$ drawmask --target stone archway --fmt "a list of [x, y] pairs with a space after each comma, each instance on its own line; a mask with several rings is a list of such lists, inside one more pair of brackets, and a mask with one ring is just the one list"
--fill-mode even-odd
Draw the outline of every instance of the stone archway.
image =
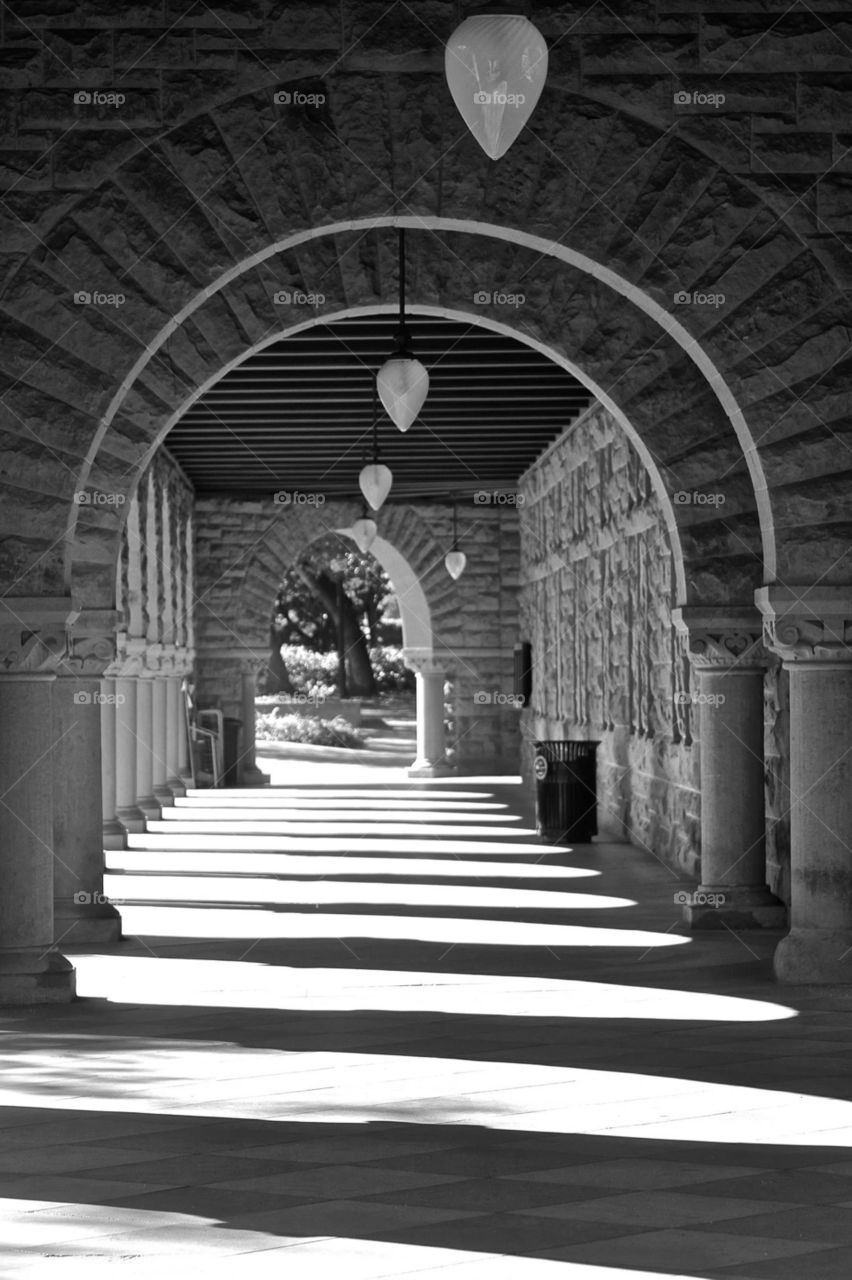
[[[446, 504], [397, 504], [382, 511], [373, 552], [390, 577], [399, 600], [407, 665], [415, 671], [418, 685], [418, 752], [413, 767], [417, 776], [430, 776], [445, 769], [448, 756], [462, 773], [518, 766], [518, 715], [508, 703], [495, 700], [484, 706], [475, 697], [477, 690], [510, 690], [518, 605], [514, 585], [519, 553], [517, 513], [502, 507], [485, 509], [465, 528], [469, 562], [463, 580], [454, 583], [444, 569], [443, 558], [451, 538], [452, 508]], [[253, 715], [254, 679], [268, 656], [268, 629], [272, 590], [283, 568], [297, 561], [314, 540], [330, 532], [346, 533], [360, 513], [354, 502], [264, 509], [255, 501], [200, 499], [196, 505], [198, 556], [195, 622], [197, 664], [201, 694], [249, 724]], [[444, 744], [444, 685], [449, 685], [450, 736]], [[499, 549], [502, 571], [495, 576], [494, 548]], [[251, 750], [247, 754], [246, 781], [251, 781]]]

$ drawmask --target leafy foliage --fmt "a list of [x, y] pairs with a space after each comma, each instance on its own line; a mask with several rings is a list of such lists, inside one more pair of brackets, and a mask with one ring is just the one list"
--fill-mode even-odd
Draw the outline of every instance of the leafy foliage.
[[340, 716], [330, 720], [323, 720], [317, 717], [294, 714], [279, 717], [274, 711], [256, 716], [256, 736], [259, 741], [277, 741], [350, 748], [364, 747], [366, 740], [362, 734]]
[[[337, 668], [337, 656], [335, 652], [322, 653], [301, 645], [283, 645], [281, 653], [295, 692], [327, 698], [336, 693]], [[379, 645], [371, 648], [369, 653], [378, 694], [411, 691], [414, 687], [414, 673], [405, 667], [400, 646]]]

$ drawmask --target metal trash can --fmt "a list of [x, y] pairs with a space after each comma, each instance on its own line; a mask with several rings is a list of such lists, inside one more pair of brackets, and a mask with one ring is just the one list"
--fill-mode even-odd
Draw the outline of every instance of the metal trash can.
[[548, 843], [560, 843], [565, 841], [588, 842], [597, 832], [596, 751], [599, 744], [595, 741], [542, 741], [535, 743], [536, 753], [534, 764], [537, 790], [536, 799], [536, 826], [538, 835]]
[[223, 717], [223, 757], [223, 785], [227, 787], [234, 787], [239, 786], [240, 737], [243, 724], [242, 720], [231, 717]]

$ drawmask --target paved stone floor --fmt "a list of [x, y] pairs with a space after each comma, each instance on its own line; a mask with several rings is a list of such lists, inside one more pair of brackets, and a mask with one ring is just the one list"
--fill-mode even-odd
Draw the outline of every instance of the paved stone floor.
[[816, 1280], [852, 1275], [852, 993], [783, 988], [772, 983], [769, 960], [778, 935], [685, 934], [674, 895], [684, 886], [651, 856], [625, 845], [553, 848], [537, 841], [517, 783], [483, 778], [412, 784], [398, 770], [274, 760], [269, 792], [203, 792], [188, 796], [108, 862], [107, 893], [121, 905], [127, 937], [117, 950], [102, 954], [61, 941], [77, 965], [80, 1001], [71, 1007], [1, 1011], [0, 1205], [3, 1277], [162, 1276], [177, 1262], [209, 1278], [424, 1276], [471, 1280], [676, 1276]]

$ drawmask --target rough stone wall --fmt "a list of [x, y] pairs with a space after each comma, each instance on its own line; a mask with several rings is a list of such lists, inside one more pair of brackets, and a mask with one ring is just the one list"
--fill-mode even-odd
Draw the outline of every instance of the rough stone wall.
[[606, 410], [595, 406], [527, 473], [522, 482], [521, 556], [524, 568], [521, 601], [521, 635], [532, 643], [533, 689], [530, 707], [523, 712], [524, 773], [530, 785], [535, 738], [598, 740], [598, 825], [601, 838], [625, 839], [649, 850], [683, 873], [697, 876], [700, 852], [700, 819], [697, 746], [691, 705], [678, 703], [674, 695], [689, 688], [689, 666], [684, 643], [671, 625], [671, 552], [649, 476], [618, 424]]
[[123, 639], [144, 640], [152, 663], [181, 674], [191, 668], [194, 655], [194, 490], [182, 470], [165, 449], [158, 450], [129, 501], [116, 577], [116, 606], [123, 618]]
[[[446, 670], [448, 753], [460, 770], [472, 772], [519, 769], [519, 728], [517, 711], [502, 698], [511, 691], [513, 648], [518, 638], [517, 599], [519, 553], [517, 512], [505, 505], [480, 504], [457, 511], [459, 543], [469, 559], [463, 576], [455, 583], [447, 573], [442, 559], [452, 543], [452, 507], [446, 504], [389, 505], [378, 515], [379, 535], [404, 557], [416, 585], [415, 620], [427, 629], [430, 654]], [[197, 505], [198, 601], [196, 611], [199, 693], [206, 705], [219, 705], [227, 715], [239, 714], [241, 672], [259, 667], [268, 658], [268, 632], [274, 593], [282, 571], [299, 558], [315, 539], [350, 525], [361, 512], [356, 504], [330, 502], [318, 507], [275, 506], [273, 502], [201, 499]], [[415, 591], [409, 588], [407, 604], [411, 605]]]
[[[474, 291], [522, 284], [530, 302], [523, 324], [612, 394], [657, 457], [670, 490], [724, 483], [729, 521], [703, 519], [692, 507], [677, 510], [697, 600], [749, 599], [762, 578], [754, 492], [729, 420], [685, 350], [704, 353], [725, 378], [755, 440], [780, 538], [779, 573], [789, 581], [848, 582], [851, 573], [849, 471], [840, 464], [848, 437], [849, 158], [849, 5], [792, 6], [747, 0], [714, 10], [690, 0], [671, 6], [531, 2], [524, 7], [552, 44], [548, 83], [529, 132], [496, 168], [463, 133], [443, 86], [443, 42], [459, 19], [455, 0], [435, 0], [414, 10], [362, 0], [248, 0], [243, 4], [22, 2], [0, 10], [5, 80], [2, 108], [7, 142], [0, 158], [0, 307], [9, 330], [0, 354], [5, 407], [0, 444], [10, 463], [0, 515], [0, 573], [27, 595], [73, 588], [87, 606], [108, 607], [119, 524], [114, 512], [71, 508], [79, 485], [131, 486], [172, 413], [227, 361], [304, 316], [274, 305], [275, 290], [292, 286], [327, 295], [329, 310], [394, 300], [387, 255], [359, 227], [255, 264], [273, 243], [346, 219], [410, 217], [421, 242], [411, 269], [412, 302], [450, 304], [477, 318]], [[620, 290], [535, 250], [518, 249], [517, 229], [585, 254], [682, 324], [694, 346], [678, 343]], [[319, 90], [323, 109], [275, 103], [280, 90]], [[471, 234], [446, 231], [446, 252], [423, 218], [456, 218]], [[502, 243], [477, 230], [495, 225], [509, 233]], [[172, 319], [186, 307], [188, 317], [159, 345]], [[121, 294], [121, 306], [96, 301]]]

